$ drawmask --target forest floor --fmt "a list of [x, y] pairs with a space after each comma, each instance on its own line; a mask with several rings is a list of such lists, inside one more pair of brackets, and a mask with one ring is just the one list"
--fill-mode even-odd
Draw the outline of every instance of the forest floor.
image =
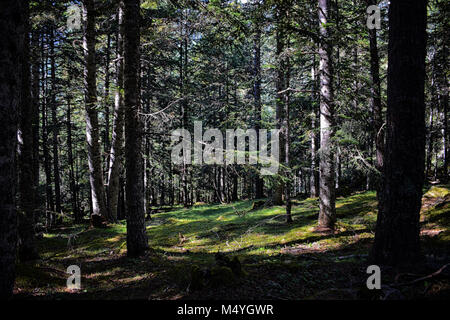
[[[381, 299], [401, 299], [405, 298], [450, 299], [450, 267], [431, 275], [450, 262], [450, 186], [431, 186], [425, 190], [421, 215], [421, 240], [426, 262], [412, 270], [395, 270], [382, 267], [382, 290], [366, 290], [367, 256], [374, 237], [377, 201], [375, 192], [358, 193], [337, 199], [338, 224], [335, 233], [315, 233], [318, 214], [318, 199], [295, 200], [292, 211], [294, 221], [289, 225], [285, 223], [285, 208], [280, 206], [252, 210], [252, 201], [213, 205], [197, 204], [191, 208], [176, 207], [172, 211], [155, 213], [146, 223], [150, 249], [144, 257], [133, 259], [126, 257], [126, 226], [124, 221], [104, 229], [93, 229], [86, 225], [65, 225], [46, 232], [39, 240], [40, 260], [18, 265], [14, 299]], [[66, 289], [67, 269], [71, 264], [81, 267], [81, 290], [71, 291]], [[217, 266], [216, 252], [221, 252], [231, 258], [237, 256], [242, 266], [242, 274], [233, 273], [230, 268]]]

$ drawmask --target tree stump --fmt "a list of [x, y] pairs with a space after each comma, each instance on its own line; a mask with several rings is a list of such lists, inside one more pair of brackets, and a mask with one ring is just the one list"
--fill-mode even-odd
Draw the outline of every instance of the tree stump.
[[107, 223], [103, 216], [97, 214], [93, 214], [92, 216], [91, 214], [91, 223], [92, 227], [97, 228], [105, 228], [107, 227]]

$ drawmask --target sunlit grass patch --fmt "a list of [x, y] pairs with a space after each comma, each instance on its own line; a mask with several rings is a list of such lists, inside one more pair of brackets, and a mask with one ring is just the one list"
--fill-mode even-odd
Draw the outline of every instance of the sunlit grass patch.
[[[317, 198], [295, 200], [292, 209], [293, 222], [287, 225], [284, 206], [275, 206], [252, 210], [253, 201], [241, 201], [230, 204], [201, 204], [188, 208], [178, 206], [169, 211], [159, 211], [152, 214], [152, 219], [145, 222], [151, 250], [148, 255], [138, 259], [126, 258], [126, 221], [108, 225], [106, 229], [93, 229], [86, 225], [67, 226], [46, 232], [39, 241], [39, 250], [42, 260], [34, 265], [19, 265], [17, 285], [24, 293], [36, 291], [39, 296], [64, 292], [67, 266], [73, 264], [81, 265], [85, 289], [82, 293], [96, 294], [101, 291], [109, 292], [117, 287], [122, 288], [148, 287], [149, 280], [159, 282], [163, 291], [167, 289], [167, 281], [176, 283], [184, 291], [189, 284], [190, 272], [194, 266], [209, 268], [215, 265], [215, 254], [222, 251], [231, 257], [237, 256], [246, 270], [254, 276], [262, 270], [278, 270], [280, 279], [272, 281], [285, 281], [283, 277], [288, 278], [287, 273], [292, 272], [297, 274], [294, 280], [314, 287], [316, 283], [322, 286], [332, 280], [324, 276], [320, 281], [307, 276], [307, 270], [326, 270], [332, 263], [344, 268], [361, 262], [361, 256], [366, 256], [373, 237], [377, 215], [377, 201], [375, 191], [354, 194], [348, 197], [338, 198], [336, 204], [338, 217], [335, 232], [328, 234], [315, 232], [320, 205]], [[450, 240], [448, 229], [450, 205], [446, 200], [450, 193], [444, 186], [436, 186], [429, 189], [424, 199], [429, 202], [429, 207], [422, 211], [422, 240], [426, 237], [426, 244], [444, 248]], [[305, 288], [305, 295], [312, 294], [312, 287]]]
[[433, 186], [424, 194], [424, 198], [443, 198], [449, 195], [450, 195], [450, 186]]

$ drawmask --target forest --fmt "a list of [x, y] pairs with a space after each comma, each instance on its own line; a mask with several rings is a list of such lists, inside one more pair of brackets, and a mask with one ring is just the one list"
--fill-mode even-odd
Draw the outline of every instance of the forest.
[[3, 0], [0, 7], [0, 300], [439, 300], [450, 299], [450, 139], [448, 95], [449, 0], [78, 0]]

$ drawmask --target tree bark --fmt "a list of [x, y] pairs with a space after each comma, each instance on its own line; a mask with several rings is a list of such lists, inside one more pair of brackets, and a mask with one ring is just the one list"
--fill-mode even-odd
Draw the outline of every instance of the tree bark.
[[438, 104], [437, 94], [435, 84], [435, 67], [433, 63], [432, 69], [432, 73], [430, 91], [430, 97], [429, 120], [429, 124], [427, 130], [427, 140], [426, 142], [427, 146], [426, 155], [426, 160], [425, 179], [431, 176], [432, 172], [431, 168], [432, 166], [432, 161], [434, 146], [435, 135], [434, 133], [435, 129], [434, 126], [435, 108]]
[[[377, 190], [379, 190], [380, 184], [380, 175], [382, 171], [383, 164], [384, 144], [383, 118], [381, 96], [381, 83], [379, 71], [379, 61], [376, 29], [369, 29], [369, 40], [370, 62], [371, 84], [370, 88], [371, 92], [370, 103], [370, 108], [373, 114], [373, 133], [376, 149], [376, 155], [375, 168], [378, 170], [379, 174], [375, 181], [375, 186]], [[377, 1], [373, 0], [367, 0], [367, 5], [375, 5]]]
[[424, 174], [425, 154], [425, 117], [424, 90], [426, 39], [427, 0], [418, 0], [413, 2], [404, 0], [391, 1], [389, 10], [388, 81], [388, 94], [385, 160], [383, 171], [382, 200], [379, 204], [379, 210], [374, 244], [371, 257], [374, 262], [379, 264], [398, 265], [406, 264], [416, 261], [420, 258], [419, 237], [420, 228], [419, 221]]
[[123, 154], [124, 132], [124, 119], [123, 74], [123, 2], [119, 1], [118, 15], [119, 29], [117, 35], [117, 47], [116, 70], [116, 78], [115, 101], [112, 139], [108, 177], [108, 201], [109, 219], [113, 221], [117, 221], [118, 204], [120, 187], [119, 184], [120, 175], [123, 165]]
[[[286, 204], [286, 222], [289, 223], [293, 222], [291, 212], [292, 203], [291, 202], [291, 182], [292, 178], [290, 164], [290, 100], [290, 96], [289, 91], [284, 94], [284, 106], [285, 104], [283, 127], [285, 138], [284, 136], [285, 149], [284, 147], [285, 155], [284, 153], [285, 176], [287, 179], [284, 187], [284, 191]], [[289, 89], [290, 83], [290, 65], [289, 58], [286, 58], [286, 64], [285, 87]], [[289, 46], [289, 39], [287, 39], [287, 43]]]
[[[72, 97], [70, 93], [67, 93], [67, 98], [66, 96], [67, 102], [67, 149], [69, 169], [69, 175], [71, 196], [72, 208], [76, 224], [81, 222], [81, 216], [80, 211], [78, 205], [78, 197], [77, 184], [75, 178], [74, 163], [73, 154], [72, 137], [71, 102]], [[69, 82], [71, 82], [71, 76]]]
[[140, 107], [138, 82], [140, 59], [139, 49], [140, 43], [140, 0], [129, 0], [124, 2], [124, 74], [125, 108], [125, 151], [126, 173], [126, 191], [127, 213], [127, 255], [131, 257], [142, 255], [148, 248], [148, 243], [145, 226], [144, 199], [142, 163], [142, 124], [139, 118], [139, 111]]
[[[285, 98], [284, 100], [285, 93], [283, 92], [285, 88], [285, 58], [283, 57], [283, 53], [285, 46], [285, 37], [284, 22], [285, 8], [280, 4], [277, 10], [276, 44], [276, 54], [278, 62], [277, 69], [276, 88], [277, 92], [276, 95], [276, 127], [280, 130], [279, 137], [279, 149], [280, 159], [277, 161], [283, 162], [283, 158], [285, 154], [285, 133], [283, 129], [283, 125], [285, 116]], [[277, 174], [273, 191], [272, 200], [274, 205], [283, 205], [283, 200], [284, 184], [281, 177]]]
[[310, 136], [311, 142], [311, 165], [310, 188], [310, 197], [318, 197], [320, 192], [319, 191], [319, 180], [318, 157], [317, 150], [320, 148], [318, 136], [318, 120], [320, 111], [316, 104], [320, 103], [319, 102], [319, 96], [317, 93], [317, 84], [316, 59], [314, 54], [313, 66], [311, 70], [312, 76], [312, 88], [313, 92], [312, 97], [313, 97], [311, 119], [311, 132]]
[[[53, 193], [52, 183], [51, 166], [51, 159], [48, 144], [49, 144], [48, 137], [48, 119], [47, 115], [48, 99], [48, 55], [48, 49], [44, 55], [42, 67], [42, 79], [43, 77], [42, 94], [43, 98], [42, 103], [42, 143], [44, 166], [45, 175], [46, 179], [46, 210], [55, 211]], [[51, 213], [46, 213], [47, 221], [48, 225], [52, 223], [51, 218]], [[44, 53], [45, 47], [45, 36], [43, 36], [42, 43], [42, 50]], [[47, 42], [48, 44], [48, 37]]]
[[[187, 28], [187, 23], [184, 17], [184, 9], [180, 21], [180, 34], [181, 42], [180, 40], [179, 59], [180, 89], [180, 93], [182, 100], [180, 105], [180, 109], [181, 127], [187, 130], [187, 110], [188, 106], [187, 93], [187, 83], [188, 41], [189, 34]], [[188, 171], [187, 165], [184, 160], [181, 170], [181, 178], [183, 186], [183, 203], [184, 207], [189, 207], [189, 201], [188, 178], [187, 179]]]
[[320, 80], [320, 159], [319, 163], [320, 181], [320, 207], [318, 223], [319, 228], [334, 229], [334, 225], [336, 221], [335, 196], [335, 178], [334, 161], [335, 161], [332, 141], [334, 134], [334, 101], [332, 84], [333, 78], [333, 70], [329, 30], [327, 25], [329, 14], [329, 0], [319, 0], [319, 10], [318, 10], [320, 29], [321, 41], [319, 48], [320, 66], [319, 70]]
[[0, 74], [0, 122], [2, 126], [0, 133], [0, 253], [0, 300], [8, 299], [12, 296], [15, 276], [15, 263], [17, 240], [17, 221], [15, 197], [16, 193], [16, 164], [15, 155], [17, 144], [17, 136], [19, 109], [19, 102], [21, 82], [20, 57], [23, 47], [23, 19], [21, 15], [21, 1], [13, 0], [3, 1], [0, 10], [0, 44], [0, 59], [1, 63]]
[[52, 123], [53, 155], [53, 173], [55, 189], [55, 210], [58, 214], [61, 213], [61, 184], [59, 164], [59, 146], [58, 139], [59, 125], [57, 117], [57, 110], [56, 95], [57, 91], [56, 76], [56, 69], [55, 52], [54, 48], [55, 44], [55, 31], [56, 30], [52, 29], [51, 34], [50, 46], [51, 76], [51, 103]]
[[[442, 109], [443, 115], [443, 144], [444, 158], [443, 179], [446, 184], [449, 178], [448, 173], [449, 168], [450, 164], [450, 134], [448, 124], [448, 114], [449, 110], [448, 105], [448, 89], [447, 72], [446, 74], [447, 66], [447, 56], [448, 54], [446, 44], [444, 39], [442, 51], [441, 67], [443, 71], [439, 79], [439, 103]], [[445, 30], [444, 34], [448, 33]]]
[[[110, 63], [111, 38], [110, 33], [108, 29], [107, 38], [107, 42], [105, 64], [105, 71], [104, 94], [104, 103], [105, 121], [104, 138], [105, 170], [108, 170], [109, 166], [109, 152], [111, 147], [110, 140], [110, 107], [109, 103], [110, 101], [109, 97], [110, 93], [110, 71], [109, 67]], [[108, 172], [104, 173], [108, 175]]]
[[29, 32], [30, 28], [29, 21], [29, 2], [26, 0], [22, 0], [23, 44], [21, 54], [21, 66], [22, 68], [20, 108], [18, 139], [19, 169], [19, 202], [20, 212], [18, 216], [20, 244], [19, 249], [19, 257], [21, 261], [26, 261], [35, 259], [38, 257], [35, 240], [34, 221], [35, 199], [35, 192], [33, 174], [33, 111], [33, 106], [31, 96], [30, 59]]
[[[37, 210], [41, 205], [41, 201], [38, 190], [39, 190], [39, 143], [39, 110], [40, 105], [39, 101], [40, 89], [40, 73], [39, 69], [40, 65], [39, 51], [40, 47], [39, 43], [40, 35], [36, 30], [32, 35], [32, 52], [31, 56], [32, 64], [32, 105], [33, 103], [32, 112], [32, 124], [33, 146], [33, 164], [32, 169], [33, 173], [33, 187], [35, 190], [34, 196], [35, 195], [34, 203]], [[37, 213], [35, 210], [35, 221], [36, 219]]]
[[99, 129], [97, 105], [96, 79], [95, 42], [95, 15], [94, 0], [84, 0], [83, 4], [83, 12], [85, 28], [84, 33], [84, 53], [85, 67], [84, 71], [85, 89], [86, 128], [87, 143], [88, 151], [89, 174], [90, 178], [92, 205], [92, 214], [97, 214], [107, 219], [107, 215], [104, 186], [103, 178], [102, 161], [99, 139]]
[[[253, 71], [254, 75], [253, 93], [254, 97], [255, 119], [255, 129], [257, 133], [257, 149], [260, 153], [259, 136], [259, 131], [261, 128], [262, 113], [261, 106], [261, 46], [260, 42], [261, 36], [261, 28], [258, 21], [256, 21], [253, 45], [254, 56], [253, 59]], [[255, 175], [255, 198], [259, 199], [264, 197], [264, 181], [260, 175], [257, 172]]]

